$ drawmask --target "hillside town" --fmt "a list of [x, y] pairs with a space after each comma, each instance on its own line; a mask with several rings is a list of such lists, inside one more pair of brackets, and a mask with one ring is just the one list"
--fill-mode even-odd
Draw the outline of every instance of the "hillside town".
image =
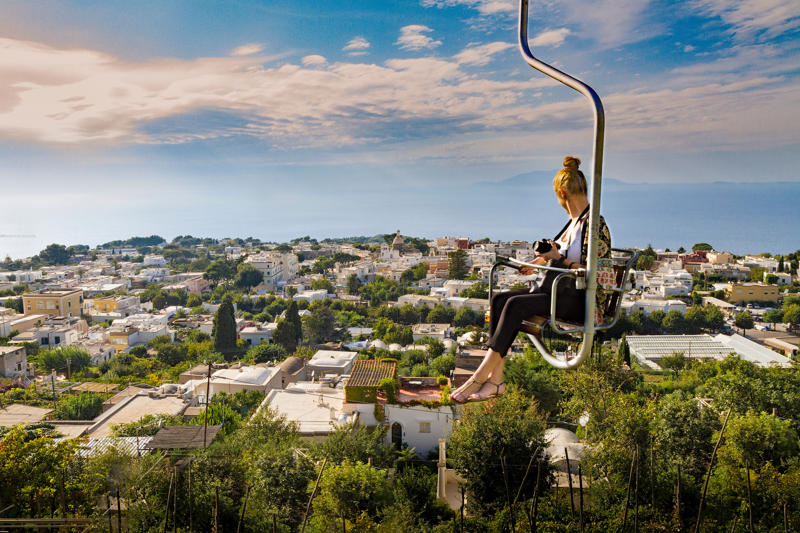
[[[251, 239], [215, 239], [180, 236], [168, 242], [157, 236], [113, 242], [98, 247], [50, 245], [36, 257], [0, 263], [0, 436], [26, 430], [75, 445], [83, 457], [98, 457], [112, 449], [131, 457], [168, 453], [190, 454], [243, 432], [257, 420], [278, 420], [289, 426], [298, 443], [322, 448], [357, 430], [373, 435], [373, 449], [404, 451], [418, 461], [437, 461], [435, 496], [440, 512], [464, 510], [465, 471], [446, 461], [452, 435], [469, 417], [448, 395], [477, 369], [485, 351], [489, 284], [497, 291], [529, 286], [536, 279], [511, 269], [492, 269], [499, 256], [532, 260], [532, 242], [444, 237], [430, 240], [406, 236], [395, 234], [320, 241], [307, 237], [280, 244]], [[797, 370], [800, 317], [799, 254], [737, 256], [700, 242], [688, 250], [642, 249], [626, 280], [619, 321], [600, 338], [600, 351], [615, 370], [657, 381], [704, 364], [729, 365], [730, 357], [766, 372]], [[582, 425], [547, 424], [545, 444], [556, 486], [572, 494], [589, 441]], [[538, 367], [535, 351], [521, 334], [512, 347], [512, 358], [521, 368]], [[517, 385], [552, 415], [567, 416], [569, 409], [554, 403], [523, 379]], [[568, 354], [580, 340], [557, 334], [548, 339], [553, 350]], [[164, 516], [175, 525], [182, 518]], [[564, 458], [565, 444], [573, 456]]]

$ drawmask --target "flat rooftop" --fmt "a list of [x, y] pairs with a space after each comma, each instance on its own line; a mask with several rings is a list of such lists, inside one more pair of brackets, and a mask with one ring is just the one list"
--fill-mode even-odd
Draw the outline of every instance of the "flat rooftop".
[[338, 421], [344, 404], [344, 390], [331, 388], [326, 385], [307, 382], [289, 385], [286, 389], [278, 389], [270, 391], [262, 404], [276, 410], [279, 415], [283, 415], [290, 421], [297, 422], [300, 435], [304, 436], [327, 435], [333, 430], [334, 424], [347, 423], [349, 419], [342, 422]]
[[32, 424], [37, 423], [44, 419], [53, 410], [47, 408], [35, 407], [22, 404], [11, 404], [0, 410], [0, 426], [5, 427], [11, 427], [16, 425], [25, 423]]
[[112, 436], [112, 426], [137, 421], [145, 416], [158, 414], [171, 415], [178, 415], [182, 413], [187, 405], [182, 398], [176, 396], [154, 397], [145, 394], [136, 396], [126, 402], [122, 402], [99, 417], [96, 424], [90, 429], [89, 434], [94, 438]]

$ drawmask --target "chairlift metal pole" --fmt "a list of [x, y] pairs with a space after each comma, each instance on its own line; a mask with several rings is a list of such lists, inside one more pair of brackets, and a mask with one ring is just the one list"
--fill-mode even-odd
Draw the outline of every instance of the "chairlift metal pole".
[[[576, 357], [569, 361], [556, 358], [535, 337], [531, 339], [544, 358], [553, 366], [564, 369], [576, 367], [584, 360], [591, 350], [594, 336], [598, 262], [597, 251], [601, 190], [605, 119], [603, 106], [600, 98], [594, 90], [583, 82], [535, 58], [528, 44], [527, 26], [528, 22], [528, 0], [520, 0], [519, 25], [519, 45], [522, 56], [529, 65], [534, 68], [584, 95], [592, 103], [594, 118], [594, 146], [591, 181], [591, 197], [590, 202], [588, 251], [585, 294], [586, 302], [583, 341]], [[555, 325], [555, 316], [551, 320]]]

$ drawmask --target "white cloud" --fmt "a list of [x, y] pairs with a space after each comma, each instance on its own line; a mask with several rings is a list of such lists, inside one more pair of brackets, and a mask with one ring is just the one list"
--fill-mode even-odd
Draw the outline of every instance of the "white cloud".
[[230, 56], [246, 56], [256, 54], [263, 51], [264, 47], [259, 44], [247, 44], [238, 47], [231, 52]]
[[320, 55], [307, 55], [302, 58], [302, 63], [307, 66], [316, 66], [323, 65], [327, 63], [327, 59]]
[[774, 37], [790, 31], [800, 27], [800, 3], [796, 0], [697, 0], [693, 3], [701, 13], [721, 18], [723, 22], [731, 26], [731, 30], [740, 40], [748, 40], [762, 35], [766, 37]]
[[653, 0], [631, 0], [623, 2], [616, 0], [572, 0], [564, 4], [566, 11], [564, 16], [571, 26], [577, 26], [580, 30], [575, 32], [576, 35], [590, 38], [605, 47], [613, 47], [636, 42], [661, 34], [665, 28], [664, 22], [653, 18], [654, 13], [650, 9]]
[[350, 40], [345, 47], [341, 50], [349, 52], [349, 55], [353, 56], [362, 55], [366, 54], [366, 50], [370, 48], [370, 44], [368, 40], [362, 36], [357, 36]]
[[504, 51], [515, 46], [505, 42], [493, 42], [482, 45], [472, 46], [455, 55], [454, 59], [460, 64], [480, 66], [488, 64], [491, 60], [493, 55]]
[[434, 39], [424, 34], [434, 31], [430, 28], [423, 25], [408, 25], [401, 28], [400, 35], [395, 43], [402, 49], [415, 51], [425, 49], [432, 49], [442, 44], [442, 42]]
[[[449, 133], [464, 129], [483, 128], [498, 122], [496, 117], [514, 115], [501, 111], [514, 105], [523, 93], [552, 84], [552, 80], [495, 81], [462, 71], [455, 60], [428, 57], [390, 60], [382, 65], [346, 63], [308, 67], [290, 64], [267, 69], [257, 57], [200, 58], [195, 60], [163, 59], [135, 63], [92, 50], [78, 49], [63, 50], [31, 42], [0, 39], [0, 138], [22, 141], [71, 144], [183, 143], [224, 136], [242, 135], [267, 138], [273, 145], [298, 146], [344, 146], [389, 139], [407, 123], [426, 123], [426, 132], [443, 123]], [[217, 112], [215, 120], [206, 122], [198, 116], [206, 109]], [[322, 87], [326, 98], [319, 98]]]
[[[131, 62], [95, 50], [59, 49], [37, 43], [0, 38], [0, 138], [13, 141], [70, 145], [154, 143], [183, 143], [236, 135], [260, 139], [288, 153], [299, 148], [386, 150], [402, 145], [404, 157], [480, 160], [528, 160], [530, 145], [558, 151], [589, 140], [591, 125], [586, 103], [580, 98], [542, 104], [536, 91], [557, 84], [549, 78], [496, 81], [462, 69], [463, 65], [474, 65], [512, 46], [501, 42], [474, 46], [450, 58], [425, 57], [389, 60], [382, 64], [335, 63], [289, 64], [269, 68], [253, 57], [204, 58], [193, 60], [171, 59]], [[648, 150], [655, 145], [679, 153], [718, 149], [755, 149], [796, 143], [797, 125], [800, 121], [800, 82], [786, 74], [800, 67], [800, 57], [783, 61], [763, 61], [777, 53], [771, 47], [747, 47], [724, 59], [674, 70], [658, 90], [634, 90], [605, 96], [609, 144], [627, 151]], [[750, 68], [763, 63], [779, 64], [784, 71]], [[202, 119], [204, 110], [214, 110], [214, 120]]]
[[475, 9], [482, 15], [491, 15], [515, 13], [518, 7], [518, 2], [515, 0], [421, 0], [421, 5], [425, 7], [436, 7], [440, 8], [447, 7], [451, 7], [460, 5], [469, 7]]
[[684, 52], [689, 53], [695, 51], [696, 47], [691, 45], [685, 45], [683, 49]]
[[532, 46], [542, 46], [546, 47], [549, 46], [556, 47], [560, 46], [571, 32], [568, 28], [558, 28], [560, 29], [547, 30], [537, 35], [532, 41]]

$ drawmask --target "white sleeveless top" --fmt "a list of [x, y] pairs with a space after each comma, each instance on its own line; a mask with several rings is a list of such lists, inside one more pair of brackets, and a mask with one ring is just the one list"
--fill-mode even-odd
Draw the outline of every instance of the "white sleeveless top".
[[582, 232], [584, 221], [579, 218], [571, 223], [556, 242], [559, 244], [561, 253], [565, 256], [566, 260], [571, 263], [581, 263], [582, 240]]

